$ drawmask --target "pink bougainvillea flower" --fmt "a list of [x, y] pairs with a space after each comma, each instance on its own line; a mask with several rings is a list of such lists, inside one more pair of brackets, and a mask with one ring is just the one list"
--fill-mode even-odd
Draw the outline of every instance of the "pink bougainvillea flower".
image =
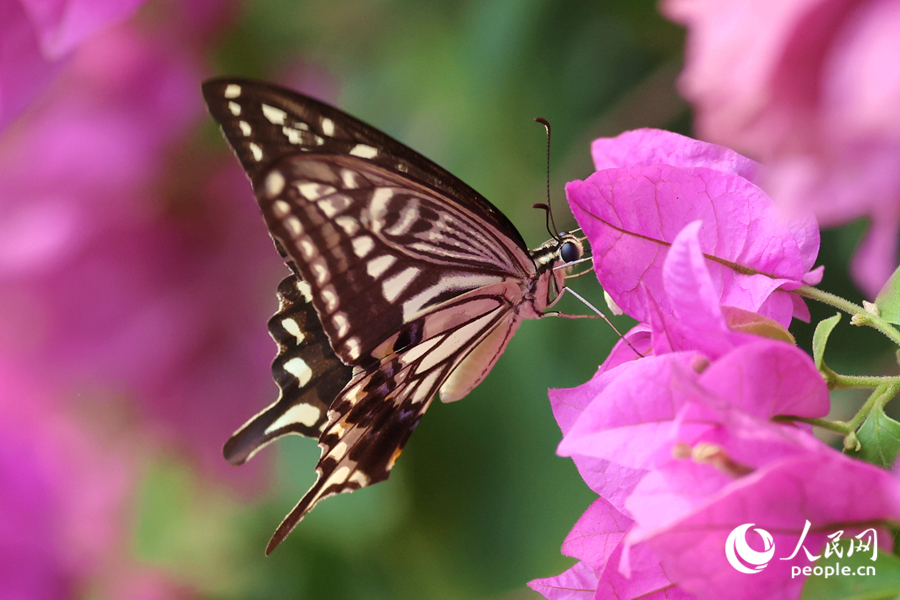
[[562, 416], [566, 433], [559, 452], [584, 464], [589, 460], [617, 464], [638, 476], [630, 481], [624, 505], [598, 500], [575, 526], [562, 551], [581, 560], [571, 572], [531, 584], [549, 598], [569, 598], [560, 592], [578, 574], [582, 585], [596, 581], [596, 597], [603, 597], [604, 582], [620, 582], [610, 597], [635, 598], [644, 593], [688, 593], [700, 598], [797, 598], [802, 583], [791, 580], [790, 566], [802, 565], [805, 555], [770, 565], [764, 577], [754, 577], [754, 586], [746, 586], [746, 577], [724, 562], [725, 539], [736, 526], [751, 522], [774, 534], [779, 558], [788, 557], [800, 538], [807, 519], [817, 527], [806, 539], [806, 549], [818, 555], [832, 532], [843, 529], [857, 533], [876, 523], [900, 519], [900, 485], [890, 473], [840, 454], [810, 435], [808, 427], [771, 422], [775, 415], [823, 416], [829, 408], [827, 388], [808, 355], [784, 341], [761, 338], [740, 345], [713, 362], [697, 361], [698, 353], [670, 353], [625, 363], [572, 390], [554, 390], [551, 394], [555, 414]]
[[[602, 366], [591, 381], [570, 390], [551, 390], [551, 406], [564, 434], [558, 453], [572, 457], [585, 480], [602, 498], [581, 519], [563, 546], [563, 552], [581, 561], [561, 576], [532, 582], [532, 587], [550, 598], [567, 598], [573, 584], [586, 586], [595, 582], [594, 597], [628, 598], [647, 597], [674, 598], [704, 593], [681, 585], [667, 568], [645, 532], [648, 520], [632, 522], [635, 492], [655, 481], [661, 469], [673, 468], [672, 456], [685, 444], [718, 443], [731, 439], [718, 424], [722, 411], [735, 420], [746, 418], [764, 423], [776, 415], [823, 417], [829, 410], [828, 390], [810, 357], [789, 342], [733, 330], [715, 288], [705, 259], [699, 248], [700, 221], [694, 221], [677, 233], [661, 266], [660, 291], [654, 296], [645, 290], [650, 324], [641, 328], [640, 335], [649, 333], [651, 352], [639, 360], [618, 360]], [[786, 432], [786, 442], [776, 436], [749, 436], [747, 444], [731, 448], [735, 456], [743, 459], [741, 452], [751, 452], [754, 460], [743, 463], [746, 468], [760, 466], [785, 454], [785, 444], [796, 451], [795, 436], [810, 427], [777, 425]], [[730, 475], [714, 469], [697, 474], [686, 488], [700, 504], [730, 483]], [[653, 507], [663, 529], [693, 506], [671, 496]], [[630, 531], [623, 546], [608, 533]], [[617, 529], [611, 529], [610, 514], [616, 515]], [[668, 314], [659, 309], [657, 298], [668, 307]], [[810, 435], [803, 441], [818, 444]]]
[[821, 271], [811, 271], [818, 251], [818, 227], [811, 217], [782, 221], [769, 197], [749, 178], [755, 176], [759, 166], [729, 150], [665, 131], [641, 130], [594, 142], [594, 158], [599, 170], [585, 180], [567, 183], [566, 192], [574, 215], [591, 242], [595, 269], [605, 290], [626, 313], [644, 323], [648, 318], [648, 295], [663, 314], [671, 314], [670, 301], [663, 292], [663, 265], [674, 239], [690, 222], [699, 221], [698, 237], [718, 303], [754, 312], [772, 319], [786, 327], [793, 316], [807, 318], [806, 306], [787, 292], [801, 285], [819, 283]]
[[812, 209], [825, 227], [864, 217], [870, 218], [870, 229], [854, 260], [853, 275], [864, 291], [874, 296], [897, 264], [900, 217], [900, 84], [900, 71], [895, 64], [900, 45], [900, 5], [890, 0], [794, 0], [780, 1], [724, 0], [699, 3], [686, 0], [668, 0], [661, 5], [665, 14], [688, 27], [686, 66], [679, 84], [683, 93], [695, 106], [697, 130], [704, 138], [739, 149], [765, 162], [770, 167], [764, 184], [776, 201], [795, 209]]
[[[827, 388], [810, 357], [789, 343], [761, 338], [755, 342], [741, 345], [710, 364], [695, 352], [682, 352], [644, 358], [600, 374], [584, 385], [568, 390], [555, 390], [556, 402], [585, 403], [585, 396], [593, 396], [564, 436], [558, 452], [565, 456], [577, 455], [609, 460], [629, 468], [646, 470], [668, 461], [673, 451], [673, 432], [682, 430], [689, 416], [702, 424], [704, 415], [691, 416], [685, 412], [699, 397], [716, 396], [750, 415], [766, 420], [779, 414], [811, 418], [822, 417], [830, 410]], [[697, 364], [705, 366], [700, 374], [695, 369]]]
[[624, 547], [622, 541], [634, 522], [611, 505], [601, 497], [593, 503], [575, 525], [563, 544], [562, 554], [579, 559], [573, 567], [557, 576], [531, 581], [528, 586], [544, 595], [548, 600], [615, 599], [691, 600], [693, 596], [678, 589], [663, 572], [659, 559], [647, 544], [630, 548], [630, 571], [627, 576], [618, 571]]
[[0, 5], [0, 131], [36, 96], [60, 70], [63, 61], [74, 48], [105, 26], [122, 20], [131, 15], [144, 0], [10, 0]]
[[[873, 465], [847, 457], [800, 429], [756, 419], [731, 407], [719, 409], [720, 423], [698, 436], [683, 431], [686, 446], [692, 446], [691, 459], [673, 460], [645, 475], [626, 503], [636, 523], [627, 535], [624, 546], [650, 544], [666, 574], [682, 588], [703, 599], [734, 598], [738, 600], [798, 599], [805, 579], [791, 575], [791, 568], [813, 565], [806, 552], [818, 557], [828, 541], [828, 536], [840, 531], [845, 540], [875, 526], [882, 551], [890, 551], [891, 540], [885, 525], [900, 519], [900, 483], [892, 474]], [[729, 534], [737, 527], [749, 523], [772, 534], [775, 553], [769, 564], [748, 583], [746, 575], [729, 566], [724, 551]], [[793, 554], [802, 538], [804, 550]], [[803, 539], [807, 520], [812, 526]]]

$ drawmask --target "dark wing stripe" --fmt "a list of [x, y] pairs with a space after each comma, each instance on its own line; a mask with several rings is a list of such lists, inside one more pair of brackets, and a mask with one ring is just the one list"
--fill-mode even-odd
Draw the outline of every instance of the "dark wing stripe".
[[292, 433], [318, 438], [327, 420], [327, 411], [333, 400], [352, 377], [352, 369], [340, 362], [331, 350], [314, 308], [304, 295], [309, 293], [307, 284], [292, 275], [283, 280], [278, 287], [279, 311], [269, 320], [269, 332], [280, 348], [272, 366], [273, 375], [280, 391], [278, 400], [250, 420], [228, 440], [223, 450], [226, 460], [235, 465], [243, 463], [269, 442], [283, 435]]

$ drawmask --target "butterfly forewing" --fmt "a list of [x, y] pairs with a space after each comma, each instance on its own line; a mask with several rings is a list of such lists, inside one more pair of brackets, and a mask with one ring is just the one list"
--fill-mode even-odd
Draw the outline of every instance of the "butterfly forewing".
[[[239, 463], [261, 446], [284, 432], [318, 436], [322, 451], [316, 483], [281, 524], [266, 551], [271, 551], [321, 498], [385, 480], [404, 445], [437, 391], [446, 401], [462, 397], [484, 378], [522, 319], [539, 316], [548, 303], [554, 248], [542, 247], [538, 266], [510, 221], [479, 194], [441, 168], [385, 134], [325, 104], [270, 84], [225, 78], [203, 84], [207, 104], [249, 176], [275, 245], [295, 275], [283, 283], [280, 310], [269, 324], [280, 350], [272, 369], [282, 391], [281, 398], [234, 435], [225, 452]], [[309, 286], [307, 303], [300, 284]]]
[[347, 364], [370, 363], [393, 349], [383, 343], [423, 311], [472, 290], [498, 283], [512, 275], [525, 279], [533, 268], [524, 252], [503, 239], [491, 224], [478, 221], [431, 189], [400, 178], [377, 166], [348, 156], [326, 161], [316, 155], [293, 155], [276, 162], [253, 183], [270, 230], [312, 288], [312, 299], [337, 355]]
[[505, 232], [507, 236], [524, 249], [524, 240], [507, 217], [471, 187], [436, 164], [403, 144], [357, 119], [322, 102], [270, 84], [249, 80], [229, 78], [209, 80], [203, 84], [203, 94], [212, 116], [220, 124], [225, 135], [251, 179], [271, 160], [299, 151], [360, 157], [394, 172], [403, 173], [441, 191]]

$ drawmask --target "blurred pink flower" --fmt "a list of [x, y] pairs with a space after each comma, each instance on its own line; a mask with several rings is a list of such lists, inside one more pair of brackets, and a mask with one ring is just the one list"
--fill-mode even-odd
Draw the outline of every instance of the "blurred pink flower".
[[[52, 400], [53, 392], [33, 377], [23, 376], [8, 362], [0, 361], [0, 512], [0, 586], [6, 600], [54, 600], [79, 596], [86, 589], [104, 590], [108, 573], [116, 573], [121, 586], [134, 588], [139, 580], [167, 594], [161, 597], [172, 598], [173, 587], [157, 574], [132, 562], [126, 550], [130, 539], [127, 533], [141, 451], [134, 436], [111, 411], [83, 413], [62, 408]], [[81, 405], [81, 409], [98, 408]]]
[[695, 2], [688, 0], [665, 0], [662, 12], [688, 27], [686, 66], [679, 85], [696, 110], [696, 127], [702, 137], [742, 150], [765, 162], [770, 168], [764, 185], [778, 202], [795, 210], [812, 209], [825, 227], [864, 217], [870, 218], [870, 228], [853, 262], [853, 278], [873, 298], [897, 264], [900, 211], [900, 72], [895, 62], [900, 46], [900, 4], [892, 0], [836, 1], [812, 0], [764, 1], [738, 0]]
[[76, 391], [137, 400], [147, 427], [192, 451], [208, 470], [247, 482], [259, 482], [259, 469], [230, 469], [221, 458], [220, 445], [241, 423], [248, 406], [261, 406], [275, 394], [268, 367], [275, 350], [264, 324], [276, 307], [274, 289], [282, 270], [243, 175], [223, 149], [216, 162], [184, 144], [206, 118], [198, 86], [202, 78], [189, 53], [165, 36], [148, 36], [129, 26], [122, 26], [95, 37], [81, 48], [41, 109], [7, 130], [0, 146], [0, 283], [0, 356], [18, 355], [23, 367], [67, 394]]
[[9, 0], [0, 4], [0, 131], [23, 109], [27, 106], [61, 69], [63, 59], [70, 55], [72, 50], [102, 28], [130, 16], [144, 0]]

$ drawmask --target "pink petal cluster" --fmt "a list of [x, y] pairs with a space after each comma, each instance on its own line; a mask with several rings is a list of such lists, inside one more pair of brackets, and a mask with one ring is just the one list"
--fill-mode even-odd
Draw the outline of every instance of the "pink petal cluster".
[[695, 105], [697, 130], [704, 138], [746, 151], [771, 166], [765, 186], [777, 201], [795, 209], [813, 209], [823, 225], [832, 226], [866, 216], [871, 225], [854, 261], [853, 275], [864, 291], [874, 296], [897, 265], [900, 210], [900, 70], [895, 59], [900, 49], [900, 4], [893, 0], [714, 0], [705, 2], [666, 0], [662, 5], [663, 13], [688, 28], [686, 64], [680, 83], [681, 91]]
[[[566, 186], [570, 205], [592, 245], [599, 278], [613, 301], [641, 323], [622, 340], [591, 380], [574, 389], [550, 391], [551, 405], [564, 435], [558, 453], [572, 457], [588, 485], [601, 496], [583, 515], [563, 545], [563, 552], [579, 560], [568, 572], [530, 584], [551, 600], [570, 598], [733, 598], [741, 600], [800, 598], [804, 577], [792, 578], [790, 567], [810, 565], [804, 553], [787, 560], [809, 520], [817, 529], [805, 539], [805, 547], [815, 554], [826, 544], [826, 534], [839, 530], [857, 533], [877, 523], [900, 519], [900, 484], [889, 472], [842, 455], [814, 437], [809, 427], [773, 420], [777, 416], [821, 418], [829, 411], [828, 389], [809, 356], [785, 339], [792, 315], [805, 316], [804, 306], [788, 291], [822, 276], [811, 268], [819, 245], [814, 219], [780, 222], [770, 199], [753, 183], [759, 166], [728, 150], [662, 131], [641, 130], [593, 143], [597, 173]], [[747, 522], [773, 533], [778, 558], [752, 577], [729, 566], [725, 556], [728, 533]]]
[[0, 5], [0, 88], [0, 131], [24, 108], [29, 104], [63, 67], [64, 59], [80, 44], [104, 27], [130, 16], [144, 0], [8, 0]]

